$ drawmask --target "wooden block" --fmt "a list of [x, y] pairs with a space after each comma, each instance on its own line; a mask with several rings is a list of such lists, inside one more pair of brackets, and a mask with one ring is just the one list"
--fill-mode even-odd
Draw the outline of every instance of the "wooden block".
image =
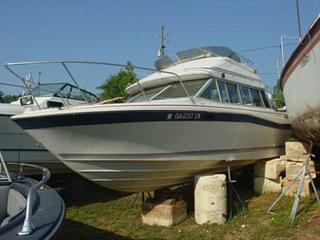
[[142, 213], [141, 215], [143, 224], [151, 225], [164, 226], [168, 227], [179, 223], [186, 219], [187, 215], [187, 206], [185, 201], [181, 200], [177, 201], [174, 199], [168, 199], [160, 203], [149, 203], [147, 202], [142, 204]]
[[285, 162], [279, 158], [275, 158], [277, 159], [272, 159], [267, 161], [259, 162], [254, 166], [254, 172], [255, 176], [260, 177], [277, 180], [281, 173], [285, 171]]
[[254, 183], [254, 187], [255, 193], [260, 194], [271, 192], [273, 193], [280, 192], [281, 192], [282, 188], [282, 179], [280, 176], [278, 179], [274, 180], [262, 177], [255, 177]]
[[[307, 176], [306, 178], [305, 176], [304, 183], [301, 193], [301, 197], [306, 197], [310, 195], [310, 180]], [[296, 193], [298, 187], [300, 183], [300, 178], [296, 181], [295, 181], [288, 191], [287, 191], [285, 195], [288, 196], [294, 196]], [[281, 189], [284, 190], [286, 190], [285, 189], [291, 181], [291, 179], [285, 178], [282, 181], [283, 188]]]
[[297, 141], [288, 141], [285, 143], [286, 155], [289, 159], [293, 158], [297, 158], [296, 159], [307, 157], [306, 156], [308, 153], [309, 144], [304, 143]]

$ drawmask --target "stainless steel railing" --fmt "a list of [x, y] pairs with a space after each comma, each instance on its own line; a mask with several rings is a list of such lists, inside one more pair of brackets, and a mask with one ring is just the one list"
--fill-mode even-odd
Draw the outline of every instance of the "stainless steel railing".
[[[67, 64], [87, 64], [102, 65], [116, 67], [125, 67], [128, 65], [124, 64], [112, 63], [108, 62], [86, 61], [32, 61], [30, 62], [26, 62], [8, 63], [4, 65], [7, 70], [22, 81], [26, 86], [27, 89], [28, 87], [26, 83], [26, 79], [13, 70], [11, 67], [16, 66], [26, 65], [43, 64], [61, 64], [63, 68], [66, 72], [75, 85], [79, 90], [82, 97], [85, 101], [88, 101], [87, 97], [81, 92], [80, 87], [74, 76], [70, 70]], [[189, 93], [185, 85], [179, 75], [173, 72], [154, 69], [152, 68], [142, 67], [133, 65], [132, 67], [135, 69], [147, 71], [151, 72], [155, 72], [164, 73], [175, 76], [182, 87], [186, 95], [190, 100], [192, 103], [196, 103], [192, 97]], [[150, 100], [146, 94], [142, 86], [137, 79], [137, 85], [142, 94], [146, 99], [149, 103]]]
[[10, 165], [17, 165], [20, 167], [19, 170], [19, 175], [17, 176], [21, 176], [23, 173], [23, 168], [24, 166], [38, 169], [42, 171], [42, 179], [38, 182], [32, 185], [29, 190], [27, 196], [26, 210], [26, 214], [23, 225], [21, 231], [17, 234], [21, 236], [28, 235], [29, 235], [33, 232], [34, 228], [32, 218], [33, 208], [33, 204], [32, 204], [35, 197], [35, 192], [39, 189], [45, 187], [45, 185], [50, 178], [51, 174], [49, 170], [46, 168], [41, 167], [33, 164], [19, 163], [7, 163]]

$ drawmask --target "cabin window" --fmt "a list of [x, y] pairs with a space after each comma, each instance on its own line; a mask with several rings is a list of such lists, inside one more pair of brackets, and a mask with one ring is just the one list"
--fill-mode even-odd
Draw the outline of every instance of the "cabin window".
[[240, 86], [240, 91], [242, 102], [243, 104], [248, 105], [252, 105], [252, 100], [250, 95], [249, 88], [244, 86]]
[[218, 80], [218, 84], [221, 98], [221, 101], [225, 103], [225, 102], [229, 102], [228, 96], [225, 84], [225, 82]]
[[270, 108], [270, 104], [266, 96], [266, 93], [264, 91], [260, 91], [260, 93], [262, 97], [265, 107]]
[[[159, 99], [174, 98], [185, 97], [187, 96], [180, 82], [176, 82], [172, 84], [170, 84], [172, 85], [157, 96], [154, 97], [154, 99]], [[200, 90], [203, 85], [207, 80], [198, 80], [194, 81], [184, 81], [184, 85], [188, 91], [188, 92], [190, 95], [191, 96], [195, 96], [198, 91]]]
[[238, 92], [237, 89], [237, 85], [229, 83], [226, 83], [226, 85], [229, 97], [231, 103], [240, 103], [239, 100]]
[[[166, 87], [169, 87], [167, 86], [160, 86], [162, 87], [157, 87], [150, 89], [148, 89], [144, 91], [147, 97], [150, 99], [155, 96], [159, 93]], [[129, 98], [128, 102], [137, 102], [146, 101], [146, 99], [144, 95], [140, 92], [140, 93], [134, 95]]]
[[215, 80], [213, 79], [207, 87], [203, 92], [200, 97], [212, 100], [218, 102], [220, 102], [220, 99], [217, 85]]
[[258, 106], [263, 106], [263, 104], [260, 97], [259, 91], [256, 89], [254, 89], [250, 88], [250, 92], [252, 97], [253, 103], [253, 105]]

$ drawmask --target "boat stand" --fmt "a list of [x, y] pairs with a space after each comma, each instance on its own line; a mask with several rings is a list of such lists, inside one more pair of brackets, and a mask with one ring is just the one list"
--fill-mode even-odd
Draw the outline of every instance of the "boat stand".
[[299, 185], [295, 194], [295, 197], [294, 202], [291, 209], [290, 217], [290, 222], [293, 223], [295, 219], [299, 205], [299, 203], [301, 198], [301, 194], [304, 184], [304, 183], [306, 175], [309, 179], [318, 204], [320, 204], [320, 200], [313, 180], [309, 173], [308, 174], [309, 165], [311, 158], [311, 157], [314, 157], [313, 153], [312, 155], [313, 143], [311, 143], [309, 149], [308, 154], [303, 165], [303, 166], [298, 173], [294, 178], [286, 187], [282, 192], [276, 199], [267, 211], [267, 213], [272, 213], [271, 211], [282, 198], [289, 190], [292, 185], [297, 181], [299, 181]]
[[245, 204], [237, 190], [233, 184], [237, 182], [237, 180], [233, 180], [231, 174], [230, 164], [228, 163], [231, 162], [227, 160], [226, 162], [227, 166], [227, 189], [228, 193], [227, 197], [228, 201], [228, 210], [227, 214], [228, 220], [231, 220], [234, 214], [233, 213], [233, 209], [234, 195], [239, 202], [241, 206], [241, 213], [245, 212], [247, 209]]
[[[1, 149], [0, 151], [0, 175], [2, 179], [6, 180], [11, 183], [12, 181], [12, 180], [6, 165], [5, 162], [5, 161], [3, 157]], [[4, 174], [4, 176], [1, 175]]]

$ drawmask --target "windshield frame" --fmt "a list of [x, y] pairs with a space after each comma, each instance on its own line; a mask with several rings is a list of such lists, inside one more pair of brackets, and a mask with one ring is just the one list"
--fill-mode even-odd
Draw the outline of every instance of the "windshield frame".
[[[159, 96], [175, 86], [179, 88], [179, 90], [183, 92], [183, 89], [180, 82], [176, 81], [169, 84], [164, 85], [160, 86], [156, 86], [152, 88], [146, 89], [144, 90], [150, 101], [161, 100], [168, 99], [183, 98], [188, 97], [184, 95], [180, 96], [167, 97], [163, 98], [158, 98]], [[193, 90], [187, 85], [191, 83], [199, 82], [201, 83], [199, 87], [195, 92], [194, 94], [190, 94], [191, 97], [198, 97], [199, 95], [207, 85], [211, 78], [206, 78], [208, 79], [200, 79], [184, 81], [184, 84], [190, 93]], [[127, 102], [131, 103], [134, 102], [142, 102], [146, 101], [142, 93], [140, 92], [133, 95], [129, 98]], [[154, 90], [159, 89], [159, 92]], [[149, 94], [152, 93], [152, 95]]]
[[[97, 102], [99, 99], [96, 95], [88, 91], [81, 88], [80, 89], [76, 86], [69, 83], [63, 82], [57, 83], [49, 83], [43, 84], [39, 83], [37, 86], [32, 89], [31, 94], [35, 97], [56, 97], [61, 98], [59, 97], [70, 99], [82, 101], [86, 101], [83, 99], [72, 97], [72, 92], [75, 91], [80, 91], [88, 96], [91, 102]], [[63, 94], [61, 94], [66, 87], [70, 87], [70, 91], [67, 95]], [[51, 88], [54, 90], [50, 91], [50, 86], [55, 87], [53, 86], [58, 86], [55, 88]], [[46, 89], [41, 89], [41, 87], [43, 87]], [[44, 93], [49, 93], [47, 94], [42, 94]], [[49, 88], [45, 88], [49, 86]]]

